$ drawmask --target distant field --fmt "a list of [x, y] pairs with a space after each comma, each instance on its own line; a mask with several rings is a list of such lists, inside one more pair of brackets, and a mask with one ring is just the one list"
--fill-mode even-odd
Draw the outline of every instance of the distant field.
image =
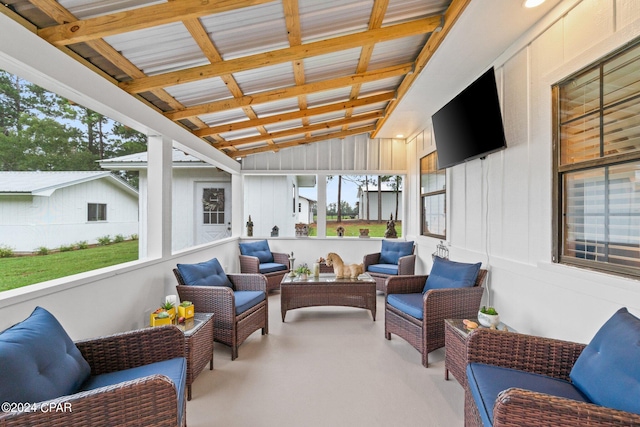
[[4, 291], [71, 275], [131, 261], [138, 259], [138, 240], [132, 240], [113, 244], [78, 250], [54, 253], [47, 255], [40, 255], [0, 258], [0, 291]]

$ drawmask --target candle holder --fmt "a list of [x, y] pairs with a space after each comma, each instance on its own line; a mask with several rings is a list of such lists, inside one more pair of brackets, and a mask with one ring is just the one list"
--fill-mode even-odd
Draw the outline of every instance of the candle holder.
[[289, 257], [290, 269], [289, 277], [295, 277], [296, 275], [294, 271], [294, 263], [295, 259], [293, 255], [294, 255], [293, 251]]

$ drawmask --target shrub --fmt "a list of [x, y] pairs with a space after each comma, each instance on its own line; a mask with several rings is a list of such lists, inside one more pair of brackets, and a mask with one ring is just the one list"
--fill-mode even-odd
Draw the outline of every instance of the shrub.
[[110, 244], [111, 243], [111, 239], [110, 235], [107, 235], [105, 236], [100, 237], [96, 240], [98, 240], [98, 244], [101, 246], [105, 246]]
[[75, 244], [76, 248], [76, 249], [80, 250], [83, 249], [87, 249], [89, 246], [87, 241], [80, 241]]
[[114, 238], [114, 243], [120, 243], [124, 241], [125, 239], [123, 235], [121, 234], [117, 234]]
[[13, 248], [10, 247], [5, 245], [0, 245], [0, 258], [6, 258], [11, 257], [14, 255], [14, 251]]
[[41, 246], [36, 249], [36, 253], [39, 255], [47, 255], [49, 254], [49, 250], [47, 247]]
[[62, 245], [59, 247], [59, 251], [61, 252], [65, 252], [72, 251], [74, 250], [74, 245]]
[[131, 240], [138, 240], [139, 237], [138, 234], [132, 234], [130, 237]]

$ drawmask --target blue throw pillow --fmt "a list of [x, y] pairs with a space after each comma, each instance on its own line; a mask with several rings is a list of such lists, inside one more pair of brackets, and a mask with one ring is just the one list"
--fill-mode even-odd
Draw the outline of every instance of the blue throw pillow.
[[208, 261], [196, 264], [177, 264], [177, 268], [181, 275], [185, 284], [193, 286], [219, 286], [234, 287], [223, 270], [219, 262], [216, 258], [214, 258]]
[[400, 257], [411, 255], [413, 252], [414, 241], [401, 242], [403, 241], [397, 241], [383, 240], [380, 255], [379, 264], [393, 264], [397, 265]]
[[76, 393], [90, 374], [91, 368], [62, 326], [54, 316], [42, 307], [37, 307], [28, 318], [0, 333], [0, 402], [13, 402], [34, 403]]
[[626, 308], [621, 308], [604, 324], [578, 358], [570, 373], [570, 379], [593, 403], [606, 407], [634, 413], [640, 414], [640, 362], [640, 319], [630, 314]]
[[267, 240], [260, 240], [262, 241], [250, 242], [245, 242], [239, 243], [240, 251], [242, 255], [253, 256], [259, 259], [260, 264], [265, 263], [270, 263], [274, 261], [273, 256], [270, 250]]
[[431, 271], [426, 281], [423, 291], [424, 293], [431, 289], [455, 288], [470, 287], [474, 286], [477, 276], [481, 266], [481, 263], [470, 264], [451, 261], [439, 257], [435, 257]]

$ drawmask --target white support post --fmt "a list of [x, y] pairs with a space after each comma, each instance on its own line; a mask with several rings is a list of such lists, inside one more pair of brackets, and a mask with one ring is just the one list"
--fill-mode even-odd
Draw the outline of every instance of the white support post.
[[327, 186], [327, 175], [322, 175], [318, 174], [317, 179], [317, 237], [322, 238], [326, 237], [326, 226]]
[[148, 153], [147, 208], [147, 256], [153, 258], [159, 258], [171, 255], [172, 250], [171, 246], [172, 238], [171, 232], [172, 228], [172, 157], [173, 149], [171, 139], [160, 135], [153, 135], [148, 137]]

